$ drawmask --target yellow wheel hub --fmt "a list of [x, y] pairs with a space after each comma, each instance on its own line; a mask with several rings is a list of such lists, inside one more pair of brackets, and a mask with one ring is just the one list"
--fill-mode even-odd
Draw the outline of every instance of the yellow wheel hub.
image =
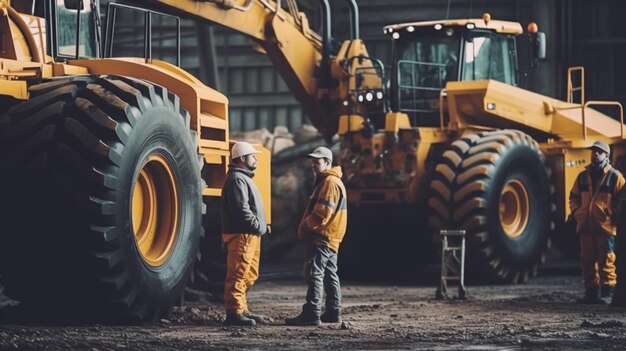
[[520, 236], [524, 229], [525, 229], [529, 219], [530, 206], [528, 192], [523, 183], [518, 180], [509, 180], [505, 185], [500, 196], [499, 207], [499, 214], [501, 226], [506, 234], [512, 238], [516, 238]]
[[156, 267], [164, 263], [170, 255], [176, 240], [179, 223], [178, 189], [174, 179], [173, 172], [163, 156], [154, 154], [147, 159], [137, 177], [132, 195], [132, 223], [135, 241], [143, 259], [148, 265]]

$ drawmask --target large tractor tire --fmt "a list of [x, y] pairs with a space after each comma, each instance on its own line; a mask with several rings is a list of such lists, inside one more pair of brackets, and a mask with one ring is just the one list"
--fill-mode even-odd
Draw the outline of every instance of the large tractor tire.
[[432, 194], [429, 200], [430, 224], [435, 230], [448, 229], [466, 229], [467, 251], [467, 263], [466, 274], [470, 280], [510, 283], [520, 283], [537, 274], [538, 265], [545, 261], [545, 251], [550, 246], [549, 233], [553, 229], [552, 219], [555, 208], [549, 170], [545, 163], [545, 159], [537, 144], [530, 136], [516, 130], [501, 130], [466, 136], [455, 141], [443, 154], [435, 169], [431, 183]]
[[197, 262], [194, 275], [194, 280], [191, 287], [209, 293], [212, 300], [219, 301], [223, 299], [225, 277], [226, 275], [226, 249], [222, 244], [220, 209], [220, 203], [219, 198], [205, 198], [206, 213], [203, 220], [204, 235], [200, 242], [200, 247], [201, 259]]
[[190, 117], [179, 105], [179, 99], [164, 88], [141, 80], [114, 76], [80, 76], [53, 80], [31, 87], [31, 99], [11, 108], [0, 119], [0, 202], [3, 218], [3, 228], [0, 234], [0, 277], [6, 295], [19, 301], [25, 310], [52, 319], [83, 318], [114, 322], [154, 321], [168, 316], [173, 306], [180, 302], [198, 256], [198, 246], [202, 231], [202, 186], [196, 137], [189, 129]]

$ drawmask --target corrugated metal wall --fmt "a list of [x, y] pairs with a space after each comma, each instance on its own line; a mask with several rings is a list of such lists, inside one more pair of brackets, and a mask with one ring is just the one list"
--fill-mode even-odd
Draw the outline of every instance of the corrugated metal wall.
[[303, 114], [299, 105], [280, 76], [276, 72], [269, 60], [263, 55], [253, 50], [251, 42], [243, 36], [218, 28], [214, 30], [215, 48], [217, 55], [217, 71], [219, 79], [218, 84], [212, 84], [208, 71], [209, 62], [201, 62], [199, 50], [203, 50], [198, 42], [197, 27], [193, 21], [183, 21], [183, 40], [190, 50], [184, 50], [182, 66], [209, 85], [228, 96], [230, 103], [230, 131], [246, 131], [264, 127], [271, 130], [278, 125], [286, 126], [291, 130], [299, 128], [307, 119]]
[[230, 100], [230, 128], [234, 131], [245, 131], [265, 127], [271, 130], [277, 125], [282, 125], [292, 129], [300, 127], [306, 120], [298, 103], [292, 95], [285, 83], [265, 56], [252, 50], [249, 40], [239, 35], [235, 35], [224, 31], [216, 31], [217, 36], [218, 70], [221, 90], [226, 93]]

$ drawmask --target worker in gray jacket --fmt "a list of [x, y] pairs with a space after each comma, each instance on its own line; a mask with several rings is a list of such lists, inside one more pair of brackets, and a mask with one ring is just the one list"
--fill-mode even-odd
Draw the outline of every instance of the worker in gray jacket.
[[257, 163], [257, 156], [260, 152], [247, 142], [238, 142], [231, 148], [231, 162], [222, 191], [221, 204], [222, 238], [227, 250], [227, 272], [225, 280], [224, 299], [226, 314], [226, 323], [231, 325], [252, 326], [262, 322], [263, 317], [249, 311], [246, 297], [247, 293], [259, 276], [260, 244], [262, 235], [269, 232], [260, 192], [252, 180]]

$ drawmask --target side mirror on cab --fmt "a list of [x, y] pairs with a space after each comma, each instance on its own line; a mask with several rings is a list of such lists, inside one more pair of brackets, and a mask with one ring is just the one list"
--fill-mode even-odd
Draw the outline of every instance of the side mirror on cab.
[[546, 59], [546, 37], [544, 32], [537, 32], [530, 35], [532, 43], [533, 56], [536, 60], [541, 59]]
[[528, 31], [524, 34], [520, 35], [516, 41], [517, 45], [518, 63], [518, 71], [526, 71], [531, 70], [537, 67], [538, 61], [546, 58], [546, 36], [544, 32], [539, 32], [536, 23], [532, 22], [528, 25]]
[[82, 10], [84, 9], [84, 5], [83, 0], [64, 0], [64, 5], [66, 9], [73, 10]]

